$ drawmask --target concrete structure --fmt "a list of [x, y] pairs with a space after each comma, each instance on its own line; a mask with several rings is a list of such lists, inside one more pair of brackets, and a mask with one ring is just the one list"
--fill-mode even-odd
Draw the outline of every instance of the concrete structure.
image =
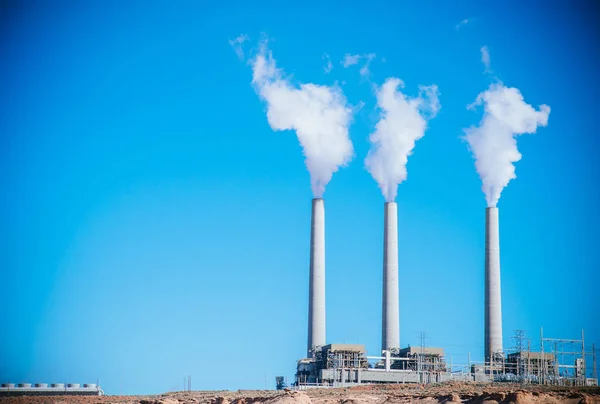
[[384, 230], [383, 285], [382, 314], [382, 350], [396, 350], [400, 349], [399, 308], [398, 262], [398, 237], [397, 204], [394, 202], [386, 202], [384, 208]]
[[413, 357], [417, 355], [435, 355], [440, 357], [444, 357], [444, 348], [432, 347], [409, 346], [409, 347], [404, 348], [399, 351], [399, 357], [407, 357], [405, 358]]
[[545, 352], [538, 352], [520, 351], [508, 354], [505, 366], [506, 372], [518, 375], [541, 375], [543, 370], [545, 374], [553, 376], [558, 372], [556, 358], [554, 354]]
[[20, 383], [16, 385], [13, 383], [4, 383], [0, 385], [0, 397], [5, 396], [31, 396], [36, 395], [40, 396], [61, 395], [104, 395], [103, 390], [96, 384], [84, 384], [82, 388], [80, 384], [70, 383], [71, 384], [56, 383], [49, 385], [45, 383], [38, 383], [34, 384], [26, 383]]
[[485, 338], [484, 344], [485, 348], [484, 354], [486, 361], [494, 360], [496, 355], [501, 354], [503, 348], [502, 341], [502, 321], [501, 298], [500, 257], [499, 230], [498, 208], [494, 207], [487, 207], [486, 212], [485, 255]]
[[[420, 346], [409, 346], [398, 351], [396, 355], [390, 356], [389, 360], [392, 361], [390, 365], [392, 369], [412, 370], [418, 372], [445, 372], [448, 370], [446, 365], [443, 348], [428, 347]], [[387, 361], [387, 352], [384, 352]]]
[[321, 198], [313, 198], [312, 203], [311, 233], [310, 248], [310, 267], [309, 290], [308, 340], [308, 357], [312, 357], [314, 349], [325, 345], [326, 337], [325, 282], [325, 219], [324, 200]]
[[[448, 372], [443, 358], [443, 349], [424, 347], [415, 348], [411, 347], [401, 350], [402, 357], [398, 356], [391, 356], [390, 351], [384, 351], [384, 356], [372, 357], [366, 356], [364, 345], [354, 344], [330, 344], [317, 349], [313, 358], [305, 358], [298, 361], [296, 379], [293, 388], [298, 389], [349, 386], [364, 384], [385, 383], [428, 383], [448, 381], [482, 381], [489, 380], [489, 376], [483, 373], [479, 375], [464, 373]], [[427, 357], [436, 357], [438, 361], [431, 361]], [[374, 365], [368, 361], [378, 361]]]

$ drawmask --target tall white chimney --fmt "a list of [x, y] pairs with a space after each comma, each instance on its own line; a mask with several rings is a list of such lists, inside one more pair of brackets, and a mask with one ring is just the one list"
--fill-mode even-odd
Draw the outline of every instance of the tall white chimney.
[[500, 260], [499, 231], [498, 208], [494, 207], [487, 207], [486, 212], [485, 262], [485, 360], [490, 361], [493, 355], [503, 350], [502, 341], [502, 322], [501, 299]]
[[383, 271], [383, 289], [382, 312], [382, 350], [396, 349], [400, 349], [399, 310], [398, 260], [398, 236], [397, 205], [394, 201], [385, 203], [384, 224], [384, 248]]
[[310, 358], [313, 348], [325, 345], [326, 335], [325, 284], [325, 221], [324, 200], [321, 198], [313, 198], [312, 203], [311, 233], [310, 248], [310, 267], [309, 290], [309, 307], [308, 330], [308, 355]]

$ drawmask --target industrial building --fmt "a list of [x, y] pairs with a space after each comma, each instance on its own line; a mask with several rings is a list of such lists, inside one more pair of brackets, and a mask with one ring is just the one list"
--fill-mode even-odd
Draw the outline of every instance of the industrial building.
[[521, 351], [508, 354], [507, 359], [505, 364], [507, 372], [518, 375], [521, 374], [529, 374], [529, 373], [537, 375], [545, 372], [549, 375], [557, 375], [557, 370], [555, 364], [555, 354], [549, 353]]
[[50, 384], [42, 383], [31, 384], [29, 383], [20, 383], [15, 385], [14, 383], [4, 383], [0, 385], [0, 397], [5, 396], [27, 396], [38, 395], [42, 396], [57, 395], [87, 395], [98, 396], [105, 394], [98, 384], [85, 384], [65, 383], [67, 384], [59, 383]]
[[[401, 348], [400, 341], [397, 204], [389, 201], [384, 206], [384, 227], [382, 303], [381, 355], [368, 356], [364, 346], [359, 344], [326, 344], [325, 297], [325, 208], [323, 198], [315, 198], [312, 202], [310, 253], [309, 300], [307, 357], [298, 361], [293, 388], [335, 387], [372, 383], [429, 383], [449, 381], [519, 381], [533, 383], [572, 385], [597, 385], [595, 350], [593, 345], [591, 352], [585, 350], [583, 335], [581, 340], [564, 340], [540, 338], [541, 352], [534, 352], [521, 346], [518, 351], [509, 353], [502, 348], [502, 318], [500, 270], [499, 216], [497, 207], [487, 207], [485, 218], [485, 244], [484, 361], [477, 363], [470, 360], [464, 364], [447, 364], [443, 348], [421, 346]], [[562, 362], [557, 348], [559, 343], [580, 344], [580, 348], [573, 352], [561, 350]], [[588, 379], [586, 369], [586, 357], [593, 357], [592, 377]], [[543, 350], [546, 343], [554, 344], [554, 353]], [[279, 377], [278, 386], [283, 386], [283, 378]]]

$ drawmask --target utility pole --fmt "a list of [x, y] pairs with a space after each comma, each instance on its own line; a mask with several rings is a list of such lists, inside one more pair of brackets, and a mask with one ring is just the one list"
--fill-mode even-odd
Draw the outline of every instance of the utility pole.
[[582, 372], [583, 378], [582, 380], [583, 384], [581, 385], [585, 386], [586, 378], [586, 361], [585, 354], [584, 335], [584, 330], [582, 329], [581, 333], [582, 337], [581, 341], [582, 345]]
[[540, 337], [541, 355], [539, 365], [540, 363], [541, 369], [541, 373], [540, 384], [545, 384], [545, 363], [544, 348], [543, 331], [543, 327], [540, 327]]
[[420, 384], [424, 382], [423, 361], [425, 346], [426, 333], [422, 331], [419, 333], [420, 341], [420, 354], [418, 354], [417, 368], [418, 370]]
[[596, 354], [595, 345], [596, 344], [592, 343], [592, 347], [593, 363], [593, 377], [596, 381], [597, 384], [597, 378], [596, 359]]
[[422, 355], [424, 352], [425, 345], [426, 333], [424, 332], [420, 332], [419, 335], [420, 339], [420, 343], [421, 353]]
[[523, 347], [523, 340], [525, 337], [525, 331], [523, 330], [515, 330], [514, 332], [514, 336], [512, 337], [515, 341], [515, 348], [514, 348], [518, 353], [517, 357], [516, 370], [517, 377], [519, 377], [521, 372], [522, 363]]
[[528, 344], [527, 363], [527, 376], [528, 382], [530, 382], [531, 374], [531, 363], [530, 359], [531, 353], [531, 341], [532, 340], [528, 339]]
[[473, 380], [474, 378], [474, 372], [472, 371], [471, 360], [471, 352], [468, 352], [468, 368], [469, 380]]
[[558, 382], [559, 369], [558, 350], [558, 342], [555, 342], [554, 346], [554, 350], [555, 362], [554, 360], [555, 365], [554, 374], [555, 378], [554, 380], [556, 385]]

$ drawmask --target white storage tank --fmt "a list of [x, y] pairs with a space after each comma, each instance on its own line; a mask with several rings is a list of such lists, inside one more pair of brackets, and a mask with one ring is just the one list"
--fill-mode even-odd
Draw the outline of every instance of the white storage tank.
[[47, 388], [48, 386], [48, 384], [46, 383], [36, 383], [34, 386], [37, 388]]
[[14, 388], [15, 386], [15, 384], [13, 383], [4, 383], [3, 382], [2, 387], [9, 388]]
[[16, 386], [23, 388], [30, 388], [31, 386], [31, 384], [29, 383], [20, 383]]
[[97, 387], [97, 385], [95, 384], [83, 384], [84, 389], [85, 388], [96, 389]]
[[50, 385], [52, 386], [50, 387], [55, 388], [64, 388], [64, 384], [62, 383], [54, 383]]
[[71, 388], [80, 388], [80, 384], [74, 384], [70, 383], [66, 385], [68, 386], [66, 387]]

